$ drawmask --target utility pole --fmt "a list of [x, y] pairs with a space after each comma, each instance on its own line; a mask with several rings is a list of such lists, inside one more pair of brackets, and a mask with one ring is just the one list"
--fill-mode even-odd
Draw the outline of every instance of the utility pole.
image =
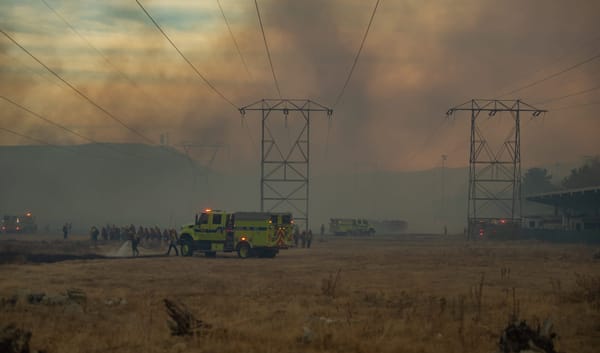
[[[293, 212], [295, 221], [304, 222], [305, 230], [309, 228], [310, 135], [310, 127], [311, 113], [326, 113], [328, 118], [332, 116], [333, 110], [311, 100], [289, 99], [264, 99], [240, 108], [240, 112], [243, 116], [248, 111], [260, 111], [262, 115], [260, 207], [262, 212]], [[284, 120], [282, 125], [278, 117]], [[283, 114], [278, 116], [274, 113]]]
[[447, 159], [447, 155], [442, 153], [441, 158], [441, 164], [442, 162], [441, 171], [442, 176], [441, 191], [441, 210], [442, 215], [441, 215], [443, 226], [443, 233], [445, 237], [447, 234], [446, 214], [445, 199], [445, 162]]
[[[538, 117], [547, 110], [538, 109], [520, 100], [505, 100], [473, 99], [467, 102], [448, 110], [446, 115], [451, 116], [456, 112], [465, 111], [470, 112], [471, 120], [469, 169], [469, 183], [467, 217], [468, 239], [473, 239], [476, 231], [480, 225], [499, 221], [508, 222], [514, 226], [516, 231], [520, 227], [522, 202], [521, 187], [520, 119], [523, 112], [531, 113], [533, 117]], [[490, 146], [484, 133], [478, 123], [482, 112], [486, 112], [489, 119], [508, 113], [512, 119], [513, 126], [506, 138], [500, 146]]]

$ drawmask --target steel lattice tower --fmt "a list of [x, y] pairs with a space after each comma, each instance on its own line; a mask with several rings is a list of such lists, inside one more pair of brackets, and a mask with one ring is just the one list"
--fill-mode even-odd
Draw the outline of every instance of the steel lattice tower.
[[[289, 99], [264, 99], [239, 109], [242, 116], [248, 111], [258, 111], [262, 112], [261, 155], [261, 194], [260, 207], [261, 211], [276, 212], [293, 212], [295, 220], [305, 222], [305, 229], [308, 230], [309, 224], [309, 192], [310, 170], [310, 126], [311, 112], [325, 112], [329, 118], [333, 115], [333, 110], [311, 100]], [[276, 122], [281, 123], [280, 117], [284, 119], [285, 127], [287, 131], [289, 118], [291, 124], [295, 124], [297, 128], [293, 136], [288, 136], [289, 145], [285, 147], [283, 142], [285, 138], [278, 133], [275, 126]], [[279, 117], [275, 112], [283, 113]]]
[[[519, 228], [521, 220], [521, 157], [520, 134], [520, 121], [522, 112], [529, 112], [536, 118], [547, 111], [536, 108], [519, 100], [500, 100], [474, 99], [448, 110], [447, 117], [458, 111], [467, 111], [471, 113], [470, 151], [469, 162], [469, 182], [467, 216], [468, 227], [467, 234], [469, 239], [473, 238], [476, 227], [480, 222], [493, 222], [501, 219]], [[478, 121], [482, 112], [486, 112], [489, 118], [495, 117], [497, 113], [509, 113], [512, 118], [514, 124], [507, 137], [500, 146], [490, 146], [487, 139], [479, 126]], [[494, 151], [493, 147], [499, 148]]]

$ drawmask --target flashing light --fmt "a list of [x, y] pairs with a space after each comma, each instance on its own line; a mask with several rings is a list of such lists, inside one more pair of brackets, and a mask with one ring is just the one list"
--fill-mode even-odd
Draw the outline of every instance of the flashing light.
[[243, 236], [239, 239], [242, 241], [246, 241], [247, 239], [247, 237], [245, 236]]
[[269, 224], [272, 224], [272, 220], [269, 220]]
[[505, 219], [501, 219], [500, 222], [501, 224], [505, 224], [506, 222], [506, 220]]
[[294, 220], [291, 220], [290, 223], [293, 224], [295, 223]]
[[207, 208], [203, 211], [207, 213], [212, 212], [212, 209], [208, 208]]
[[27, 217], [31, 217], [32, 216], [31, 212], [27, 212], [26, 215]]
[[16, 226], [16, 229], [17, 231], [21, 229], [20, 228], [19, 226]]

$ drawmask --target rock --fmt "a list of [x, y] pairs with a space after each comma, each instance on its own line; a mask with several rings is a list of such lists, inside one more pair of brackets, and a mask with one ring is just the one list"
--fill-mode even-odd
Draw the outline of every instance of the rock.
[[37, 304], [41, 303], [46, 294], [42, 292], [38, 293], [32, 293], [28, 294], [26, 298], [28, 303], [31, 304]]
[[85, 302], [87, 301], [87, 297], [85, 293], [82, 290], [74, 288], [70, 288], [72, 289], [68, 289], [66, 293], [68, 298], [72, 301], [81, 305], [86, 303]]
[[167, 299], [163, 300], [168, 315], [171, 319], [167, 322], [171, 330], [171, 335], [176, 336], [197, 335], [201, 334], [212, 327], [211, 325], [204, 322], [202, 320], [196, 319], [189, 309], [182, 303]]
[[31, 338], [31, 332], [19, 329], [13, 324], [6, 326], [0, 331], [0, 352], [5, 353], [29, 353], [29, 342]]
[[13, 295], [13, 296], [6, 298], [0, 298], [0, 307], [7, 306], [14, 306], [16, 305], [18, 301], [18, 297], [17, 295]]
[[315, 334], [310, 327], [306, 326], [304, 326], [303, 329], [302, 342], [306, 344], [310, 343], [314, 340], [315, 336]]
[[521, 352], [556, 353], [554, 347], [553, 340], [556, 336], [556, 334], [552, 332], [552, 325], [549, 321], [545, 321], [543, 330], [538, 326], [537, 330], [532, 329], [525, 321], [521, 321], [520, 323], [514, 322], [508, 325], [502, 333], [499, 344], [500, 352], [508, 353], [515, 352]]
[[42, 304], [49, 305], [65, 305], [69, 303], [69, 297], [65, 295], [61, 294], [56, 294], [58, 295], [50, 296], [48, 295], [44, 296], [43, 301], [42, 299]]
[[125, 305], [129, 302], [126, 299], [122, 298], [109, 298], [104, 301], [104, 304], [108, 306], [119, 305]]

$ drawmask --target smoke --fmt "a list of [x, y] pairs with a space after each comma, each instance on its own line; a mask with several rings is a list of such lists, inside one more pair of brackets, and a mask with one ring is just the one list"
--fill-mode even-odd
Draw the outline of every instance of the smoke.
[[[353, 171], [356, 165], [375, 165], [388, 170], [424, 169], [434, 166], [440, 154], [452, 151], [450, 166], [466, 165], [468, 124], [465, 118], [445, 126], [443, 114], [448, 108], [472, 98], [489, 98], [594, 54], [597, 34], [596, 18], [600, 5], [593, 1], [579, 2], [577, 7], [559, 3], [510, 1], [502, 6], [490, 6], [491, 2], [465, 0], [456, 4], [410, 1], [381, 3], [352, 79], [336, 110], [330, 132], [325, 120], [313, 119], [312, 142], [322, 156], [327, 143], [329, 160], [315, 158], [315, 171]], [[239, 113], [211, 91], [156, 30], [136, 5], [117, 2], [85, 4], [55, 1], [51, 4], [137, 85], [128, 82], [44, 7], [2, 5], [2, 20], [17, 39], [86, 94], [134, 128], [158, 142], [160, 134], [169, 133], [171, 142], [192, 141], [199, 143], [227, 142], [238, 146], [231, 153], [238, 162], [255, 158], [248, 131], [258, 140], [260, 125], [255, 116], [248, 115], [248, 127], [241, 128]], [[259, 2], [274, 67], [284, 98], [308, 98], [331, 107], [342, 87], [354, 59], [375, 1], [263, 1]], [[150, 1], [146, 5], [186, 56], [216, 88], [240, 106], [276, 95], [253, 3], [222, 2], [252, 75], [247, 76], [216, 5], [202, 3], [165, 5]], [[142, 141], [60, 84], [6, 40], [0, 41], [1, 92], [27, 106], [101, 141]], [[599, 149], [598, 143], [577, 144], [575, 140], [593, 141], [599, 122], [591, 119], [593, 106], [570, 112], [568, 125], [562, 115], [547, 119], [542, 130], [536, 123], [524, 129], [523, 149], [534, 161], [547, 162], [555, 155], [565, 160]], [[511, 98], [522, 98], [530, 103], [584, 89], [600, 79], [597, 61]], [[80, 141], [8, 107], [5, 122], [30, 134], [58, 142], [72, 143]], [[570, 148], [564, 149], [546, 142], [556, 135]], [[590, 101], [592, 95], [577, 97], [564, 103]]]

